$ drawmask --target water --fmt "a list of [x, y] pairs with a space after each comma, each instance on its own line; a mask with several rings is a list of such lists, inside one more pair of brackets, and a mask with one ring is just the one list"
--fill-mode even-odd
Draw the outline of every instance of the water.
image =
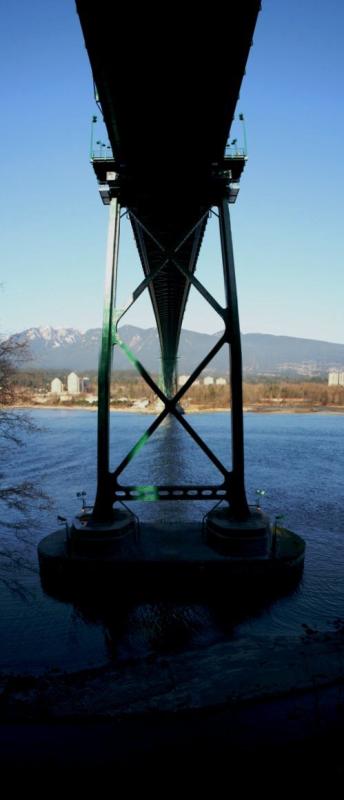
[[[344, 467], [344, 416], [329, 414], [245, 414], [246, 480], [249, 502], [256, 502], [256, 488], [265, 489], [264, 508], [269, 514], [284, 514], [284, 525], [305, 537], [307, 545], [304, 575], [296, 591], [272, 603], [245, 611], [231, 607], [219, 614], [217, 609], [201, 603], [140, 603], [127, 608], [109, 607], [105, 611], [94, 604], [87, 608], [59, 601], [45, 594], [40, 585], [36, 552], [37, 541], [57, 527], [57, 513], [71, 519], [81, 506], [75, 492], [86, 490], [88, 503], [93, 501], [95, 488], [96, 414], [91, 412], [57, 410], [32, 411], [32, 419], [43, 429], [28, 437], [24, 448], [13, 448], [4, 468], [9, 481], [16, 482], [35, 479], [50, 496], [54, 506], [49, 510], [32, 512], [30, 521], [16, 533], [7, 524], [15, 519], [14, 513], [3, 514], [0, 551], [1, 587], [1, 668], [7, 671], [40, 673], [46, 670], [77, 669], [169, 651], [204, 647], [210, 643], [251, 633], [269, 636], [301, 633], [305, 625], [322, 630], [335, 627], [344, 617], [344, 587], [342, 577], [344, 561], [343, 481]], [[126, 471], [124, 482], [153, 483], [194, 481], [217, 482], [218, 472], [174, 420], [167, 420]], [[116, 413], [111, 415], [113, 467], [123, 457], [152, 421], [149, 415]], [[229, 467], [229, 419], [227, 413], [189, 415], [189, 422]], [[210, 506], [206, 503], [132, 504], [142, 520], [201, 517]]]

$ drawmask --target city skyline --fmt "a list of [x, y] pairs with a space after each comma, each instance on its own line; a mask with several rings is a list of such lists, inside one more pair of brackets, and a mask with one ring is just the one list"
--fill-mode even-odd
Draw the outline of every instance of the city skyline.
[[[343, 108], [340, 102], [344, 56], [341, 43], [344, 27], [344, 7], [336, 0], [329, 0], [324, 13], [322, 4], [308, 0], [281, 4], [265, 0], [257, 25], [236, 114], [245, 113], [249, 159], [243, 175], [239, 197], [231, 212], [242, 331], [297, 337], [344, 343], [343, 311], [344, 303], [342, 212], [343, 160], [340, 156], [344, 124]], [[4, 7], [1, 48], [4, 78], [5, 120], [1, 131], [3, 190], [0, 202], [3, 230], [0, 242], [2, 296], [0, 330], [5, 335], [32, 327], [76, 328], [84, 330], [102, 325], [107, 209], [102, 205], [88, 156], [91, 118], [97, 112], [92, 96], [92, 79], [74, 2], [37, 0], [29, 6], [20, 0]], [[124, 220], [121, 240], [118, 303], [120, 308], [143, 275], [128, 225]], [[220, 253], [215, 247], [215, 217], [209, 224], [197, 271], [198, 276], [221, 301]], [[192, 290], [183, 328], [211, 333], [221, 329], [220, 320]], [[155, 324], [147, 297], [122, 322], [146, 328]], [[230, 135], [242, 136], [235, 122]]]

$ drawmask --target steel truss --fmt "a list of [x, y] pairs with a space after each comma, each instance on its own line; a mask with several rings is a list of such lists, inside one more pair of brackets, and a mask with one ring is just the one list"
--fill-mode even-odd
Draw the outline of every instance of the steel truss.
[[[110, 200], [104, 311], [101, 348], [98, 377], [98, 479], [96, 500], [93, 511], [93, 520], [97, 523], [112, 521], [114, 503], [132, 500], [198, 500], [203, 499], [224, 500], [228, 502], [233, 516], [238, 519], [246, 519], [249, 515], [244, 482], [244, 456], [242, 390], [242, 363], [239, 319], [230, 218], [227, 199], [223, 197], [218, 206], [219, 228], [221, 245], [226, 307], [222, 307], [191, 271], [178, 261], [178, 252], [189, 237], [200, 229], [206, 217], [213, 212], [210, 207], [173, 250], [167, 251], [157, 239], [131, 210], [127, 209], [126, 213], [158, 247], [162, 254], [162, 263], [149, 273], [136, 288], [124, 308], [116, 313], [115, 308], [121, 211], [118, 196]], [[168, 263], [173, 264], [198, 291], [224, 322], [224, 334], [196, 368], [183, 386], [171, 398], [161, 389], [119, 336], [118, 323]], [[222, 482], [217, 485], [124, 485], [120, 483], [120, 475], [168, 415], [172, 414], [221, 474]], [[165, 407], [112, 473], [109, 466], [110, 386], [113, 345], [118, 345]], [[230, 349], [231, 423], [232, 433], [232, 470], [228, 470], [180, 412], [178, 406], [183, 397], [203, 370], [226, 342]]]

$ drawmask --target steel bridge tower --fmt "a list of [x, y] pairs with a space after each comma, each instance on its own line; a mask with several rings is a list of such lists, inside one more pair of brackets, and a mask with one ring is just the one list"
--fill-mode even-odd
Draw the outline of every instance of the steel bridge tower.
[[[247, 157], [243, 150], [226, 155], [226, 146], [260, 4], [254, 0], [247, 0], [239, 5], [230, 2], [226, 10], [210, 15], [204, 11], [186, 27], [169, 12], [169, 37], [162, 19], [152, 21], [146, 18], [130, 20], [128, 12], [117, 13], [82, 0], [77, 0], [77, 7], [93, 72], [99, 106], [107, 129], [112, 150], [111, 158], [91, 156], [103, 201], [109, 205], [109, 217], [104, 314], [98, 385], [98, 485], [92, 520], [94, 526], [115, 525], [120, 503], [137, 499], [178, 500], [212, 499], [226, 504], [220, 516], [208, 515], [209, 528], [241, 525], [246, 528], [252, 518], [245, 493], [241, 341], [229, 206], [236, 198], [240, 178]], [[172, 414], [217, 468], [222, 478], [217, 485], [195, 485], [191, 475], [188, 485], [131, 486], [121, 483], [122, 471], [168, 415]], [[114, 345], [121, 347], [162, 403], [162, 410], [142, 437], [112, 473], [109, 464], [109, 412], [112, 353]], [[222, 346], [229, 345], [230, 359], [232, 469], [228, 470], [196, 432], [180, 410], [180, 400]], [[224, 331], [218, 342], [197, 367], [183, 386], [177, 390], [176, 371], [178, 349], [183, 317], [191, 285], [195, 287], [223, 321]], [[120, 338], [118, 324], [126, 312], [147, 288], [150, 294], [158, 330], [161, 351], [163, 386], [162, 390]], [[144, 274], [143, 280], [135, 289], [126, 308], [116, 313], [116, 291], [121, 209], [125, 209], [131, 223]], [[218, 215], [226, 305], [221, 306], [195, 275], [197, 261], [209, 214]], [[124, 67], [124, 75], [118, 70], [121, 63]]]
[[[260, 508], [248, 506], [245, 488], [241, 342], [229, 205], [235, 200], [246, 159], [246, 151], [228, 151], [227, 144], [260, 5], [259, 0], [245, 0], [197, 8], [193, 15], [174, 5], [131, 7], [99, 0], [96, 5], [89, 0], [75, 0], [95, 82], [97, 102], [111, 143], [91, 155], [103, 202], [109, 206], [105, 299], [98, 386], [98, 473], [96, 501], [92, 510], [84, 509], [64, 531], [55, 531], [38, 543], [41, 577], [52, 584], [85, 584], [87, 588], [109, 583], [125, 592], [141, 582], [143, 590], [151, 591], [152, 581], [161, 588], [212, 586], [217, 590], [219, 581], [225, 589], [241, 581], [263, 585], [298, 578], [302, 571], [305, 545], [300, 536], [271, 524]], [[186, 484], [127, 485], [122, 480], [123, 471], [168, 415], [172, 415], [219, 471], [217, 484], [196, 484], [192, 474]], [[113, 472], [110, 468], [109, 435], [109, 409], [111, 366], [114, 346], [121, 348], [162, 403], [160, 413]], [[231, 395], [231, 469], [227, 468], [195, 430], [179, 407], [186, 392], [222, 346], [228, 347]], [[223, 322], [224, 333], [181, 388], [177, 388], [176, 367], [182, 323], [191, 286], [198, 291]], [[159, 334], [162, 368], [162, 386], [158, 385], [120, 337], [119, 322], [145, 290], [149, 292]], [[203, 520], [154, 526], [138, 521], [126, 503], [133, 501], [213, 501], [213, 507]], [[143, 271], [142, 279], [124, 309], [116, 310], [116, 292], [121, 215], [129, 217]], [[197, 262], [209, 215], [216, 215], [221, 246], [225, 301], [223, 307], [195, 275]]]

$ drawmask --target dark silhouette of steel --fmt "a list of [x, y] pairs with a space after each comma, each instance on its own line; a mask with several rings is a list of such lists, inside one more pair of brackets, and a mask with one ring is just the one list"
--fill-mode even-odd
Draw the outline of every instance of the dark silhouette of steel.
[[98, 392], [98, 428], [97, 445], [98, 449], [97, 468], [97, 508], [103, 508], [101, 515], [108, 519], [111, 515], [111, 510], [109, 506], [109, 477], [110, 473], [109, 462], [109, 447], [110, 417], [109, 413], [111, 373], [113, 342], [113, 324], [114, 300], [116, 292], [119, 242], [120, 218], [120, 207], [118, 202], [116, 198], [111, 202], [110, 209], [106, 261], [105, 300], [104, 304], [102, 336], [99, 369]]
[[244, 483], [244, 449], [243, 416], [242, 369], [242, 359], [239, 316], [235, 274], [234, 259], [228, 203], [224, 197], [219, 207], [220, 214], [219, 219], [226, 302], [228, 318], [226, 328], [230, 349], [231, 418], [232, 438], [232, 496], [231, 505], [236, 516], [245, 518], [249, 514]]
[[[107, 522], [113, 518], [113, 502], [131, 499], [196, 499], [207, 497], [227, 500], [235, 517], [242, 520], [249, 515], [244, 484], [241, 345], [228, 201], [235, 192], [232, 185], [239, 180], [245, 163], [244, 155], [225, 157], [225, 150], [260, 4], [257, 0], [200, 8], [189, 23], [174, 8], [134, 9], [101, 1], [96, 5], [88, 0], [76, 0], [102, 111], [114, 158], [94, 158], [93, 163], [103, 198], [110, 206], [106, 294], [99, 376], [98, 453], [98, 489], [93, 515], [95, 522]], [[215, 486], [124, 486], [118, 481], [121, 473], [169, 412], [175, 417], [220, 472], [223, 482]], [[122, 348], [163, 404], [163, 410], [113, 473], [109, 472], [109, 393], [112, 350], [114, 344]], [[228, 471], [180, 412], [178, 404], [192, 383], [223, 344], [229, 344], [232, 403], [232, 470]], [[192, 284], [224, 321], [225, 331], [219, 343], [197, 368], [184, 386], [176, 392], [176, 363], [182, 322], [189, 292]], [[163, 390], [158, 386], [121, 340], [117, 328], [119, 321], [145, 289], [149, 291], [158, 328], [162, 361]], [[127, 308], [114, 312], [119, 232], [120, 207], [127, 209], [145, 277], [135, 290]], [[218, 207], [226, 302], [223, 309], [194, 274], [209, 214]]]

